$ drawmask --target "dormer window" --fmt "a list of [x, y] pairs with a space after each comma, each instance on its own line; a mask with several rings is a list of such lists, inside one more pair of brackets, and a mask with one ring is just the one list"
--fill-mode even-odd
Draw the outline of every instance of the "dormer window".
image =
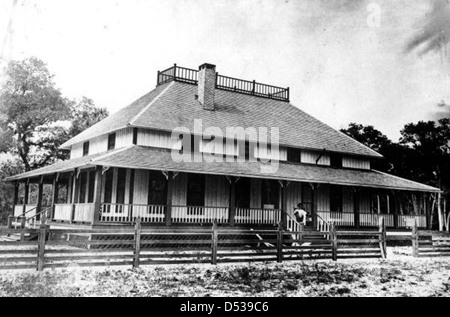
[[287, 161], [289, 162], [296, 163], [300, 163], [301, 161], [301, 151], [300, 149], [292, 148], [287, 148]]
[[116, 133], [113, 133], [108, 135], [108, 152], [109, 150], [113, 150], [115, 149], [116, 141]]
[[89, 141], [85, 142], [83, 144], [83, 156], [85, 156], [89, 155]]
[[343, 162], [342, 155], [335, 153], [331, 153], [330, 156], [330, 166], [333, 167], [338, 168], [342, 168], [343, 166]]

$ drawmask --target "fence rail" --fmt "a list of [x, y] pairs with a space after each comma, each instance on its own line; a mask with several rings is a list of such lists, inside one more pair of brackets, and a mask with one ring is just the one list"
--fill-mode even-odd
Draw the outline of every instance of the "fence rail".
[[416, 220], [413, 225], [411, 240], [412, 238], [413, 257], [450, 257], [450, 234], [441, 232], [419, 231], [418, 221]]
[[[276, 230], [243, 230], [218, 227], [216, 221], [212, 227], [205, 229], [143, 229], [139, 217], [133, 229], [55, 230], [51, 229], [46, 225], [42, 225], [39, 230], [35, 231], [38, 235], [38, 241], [0, 241], [0, 269], [15, 269], [34, 268], [38, 269], [74, 266], [102, 266], [131, 265], [136, 268], [141, 265], [160, 264], [209, 263], [213, 264], [235, 262], [277, 261], [277, 262], [314, 259], [330, 259], [335, 261], [339, 259], [383, 256], [383, 231], [363, 232], [350, 232], [338, 232], [333, 225], [328, 233], [329, 239], [324, 238], [323, 233], [306, 231], [292, 232], [283, 230], [281, 226]], [[1, 230], [0, 235], [11, 234], [24, 234], [28, 230]], [[4, 248], [10, 246], [15, 248]]]

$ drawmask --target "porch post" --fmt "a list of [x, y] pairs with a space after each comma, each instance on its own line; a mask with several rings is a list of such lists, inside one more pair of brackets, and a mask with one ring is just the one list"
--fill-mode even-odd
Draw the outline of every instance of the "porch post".
[[71, 200], [72, 204], [70, 220], [70, 223], [73, 223], [75, 214], [76, 203], [77, 197], [78, 188], [77, 173], [77, 169], [75, 169], [73, 173], [72, 182], [72, 198]]
[[52, 188], [52, 211], [50, 216], [49, 221], [52, 221], [54, 217], [55, 211], [55, 205], [57, 200], [58, 194], [58, 187], [57, 189], [58, 184], [57, 179], [59, 175], [58, 173], [54, 175], [54, 176]]
[[281, 182], [282, 186], [282, 203], [281, 218], [282, 226], [285, 230], [287, 227], [287, 211], [288, 213], [287, 206], [287, 190], [288, 184], [285, 180]]
[[360, 227], [360, 192], [359, 188], [354, 188], [354, 195], [353, 199], [354, 203], [354, 220], [355, 226], [358, 230]]
[[234, 177], [231, 177], [230, 180], [230, 188], [229, 207], [229, 222], [231, 226], [234, 226], [235, 224], [236, 208], [236, 180], [238, 180]]
[[29, 200], [29, 179], [26, 179], [25, 182], [24, 197], [24, 201], [23, 210], [22, 214], [25, 215], [26, 211], [26, 205], [28, 204]]
[[165, 222], [166, 226], [171, 226], [172, 224], [172, 218], [171, 220], [172, 214], [172, 204], [173, 198], [172, 200], [173, 192], [173, 183], [174, 173], [172, 172], [168, 172], [168, 176], [167, 195], [167, 204], [165, 212]]
[[93, 225], [99, 221], [100, 220], [101, 204], [102, 181], [102, 166], [97, 166], [95, 171], [94, 190], [93, 189], [94, 195], [93, 200], [94, 206], [91, 223]]
[[317, 186], [314, 184], [310, 184], [312, 191], [312, 199], [311, 204], [312, 216], [313, 228], [317, 228], [318, 217], [317, 216], [318, 212], [317, 211], [317, 196], [316, 198], [317, 192]]
[[394, 214], [394, 228], [397, 229], [399, 228], [399, 218], [400, 204], [400, 200], [397, 193], [393, 192], [394, 196], [395, 203]]
[[16, 205], [18, 201], [18, 197], [19, 183], [20, 182], [16, 181], [14, 183], [14, 195], [13, 206], [15, 206]]
[[[37, 200], [36, 215], [38, 215], [42, 210], [43, 189], [43, 177], [41, 177], [41, 178], [38, 185], [38, 195]], [[41, 215], [40, 215], [36, 217], [36, 220], [40, 220], [42, 218]], [[45, 220], [45, 216], [44, 214], [44, 218]]]
[[425, 210], [426, 218], [427, 230], [431, 230], [432, 229], [431, 216], [431, 208], [430, 203], [431, 205], [431, 201], [429, 198], [429, 194], [428, 196], [425, 192], [424, 196], [425, 202]]

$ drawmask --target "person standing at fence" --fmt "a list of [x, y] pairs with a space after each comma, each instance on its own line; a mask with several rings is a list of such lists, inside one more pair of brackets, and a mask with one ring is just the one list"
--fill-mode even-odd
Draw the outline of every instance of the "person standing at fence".
[[306, 212], [302, 203], [299, 203], [294, 211], [294, 215], [297, 222], [303, 225], [306, 225], [307, 217], [308, 214], [307, 211]]

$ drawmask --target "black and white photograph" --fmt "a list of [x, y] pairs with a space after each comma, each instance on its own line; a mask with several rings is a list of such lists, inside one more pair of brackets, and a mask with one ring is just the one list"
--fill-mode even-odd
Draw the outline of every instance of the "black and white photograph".
[[339, 297], [450, 297], [450, 0], [0, 0], [0, 297], [150, 297], [156, 309], [161, 298], [172, 298], [164, 305], [165, 312], [208, 314], [244, 312], [274, 313], [286, 302], [301, 310], [302, 302], [294, 298]]

